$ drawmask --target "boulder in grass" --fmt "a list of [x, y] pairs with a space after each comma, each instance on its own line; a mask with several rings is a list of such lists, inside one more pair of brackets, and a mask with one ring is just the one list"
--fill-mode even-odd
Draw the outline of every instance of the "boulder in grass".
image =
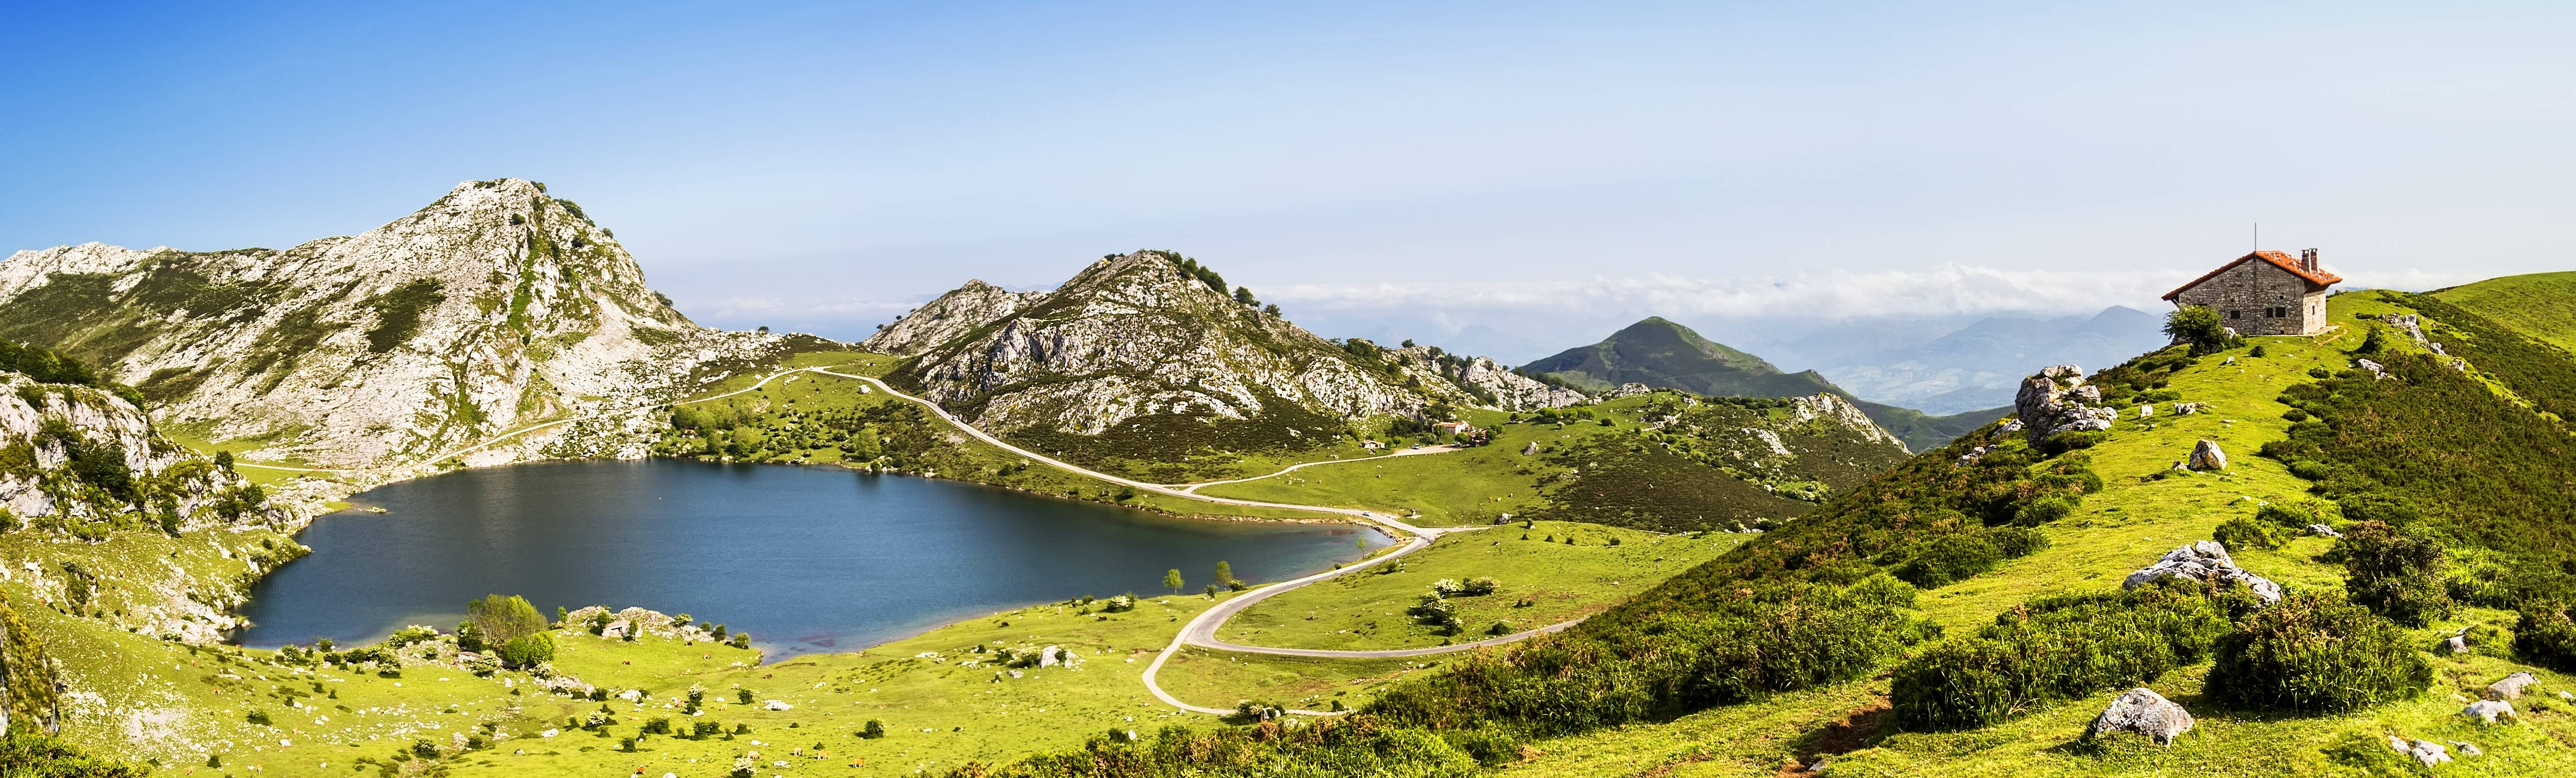
[[2484, 691], [2487, 700], [2505, 700], [2518, 699], [2523, 696], [2525, 688], [2537, 682], [2537, 678], [2529, 672], [2516, 672], [2492, 684]]
[[2223, 470], [2227, 468], [2227, 458], [2219, 444], [2215, 440], [2201, 439], [2195, 446], [2189, 457], [2188, 466], [2195, 470]]
[[2165, 577], [2186, 577], [2216, 586], [2223, 586], [2240, 582], [2246, 585], [2265, 606], [2278, 602], [2284, 594], [2282, 587], [2277, 583], [2236, 567], [2223, 545], [2215, 541], [2200, 541], [2171, 550], [2154, 564], [2126, 576], [2122, 585], [2124, 589], [2133, 589]]
[[2452, 635], [2444, 640], [2440, 647], [2442, 653], [2449, 655], [2464, 655], [2470, 653], [2470, 649], [2465, 641], [2464, 635]]
[[2468, 705], [2462, 711], [2463, 715], [2479, 719], [2483, 723], [2494, 724], [2499, 717], [2514, 717], [2516, 713], [2511, 703], [2499, 700], [2479, 700]]
[[2194, 726], [2194, 720], [2186, 710], [2152, 690], [2141, 687], [2133, 689], [2115, 698], [2091, 725], [2087, 736], [2098, 736], [2115, 732], [2130, 732], [2145, 736], [2158, 745], [2170, 745], [2173, 739]]
[[2311, 534], [2329, 538], [2341, 539], [2342, 534], [2328, 525], [2320, 523], [2311, 523], [2307, 528]]

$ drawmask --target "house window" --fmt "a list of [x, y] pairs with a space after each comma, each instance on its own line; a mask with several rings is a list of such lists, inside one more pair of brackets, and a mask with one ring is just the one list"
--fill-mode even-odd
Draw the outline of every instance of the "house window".
[[2241, 318], [2241, 310], [2229, 310], [2226, 317], [2232, 320]]
[[2267, 309], [2267, 316], [2271, 318], [2286, 318], [2289, 316], [2287, 307], [2277, 306]]

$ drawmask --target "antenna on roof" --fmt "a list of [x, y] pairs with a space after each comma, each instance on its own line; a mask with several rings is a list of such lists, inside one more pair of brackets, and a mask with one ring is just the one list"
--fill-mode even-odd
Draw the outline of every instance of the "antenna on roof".
[[2253, 236], [2253, 245], [2252, 250], [2259, 251], [2259, 221], [2255, 221], [2253, 224], [2252, 238]]

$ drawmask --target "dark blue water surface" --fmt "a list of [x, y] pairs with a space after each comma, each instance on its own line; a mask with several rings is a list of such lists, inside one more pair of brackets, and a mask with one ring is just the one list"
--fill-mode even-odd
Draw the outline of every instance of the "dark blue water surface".
[[772, 656], [855, 649], [961, 618], [1079, 595], [1158, 594], [1165, 570], [1180, 568], [1194, 592], [1222, 559], [1245, 581], [1282, 580], [1360, 556], [1355, 539], [1377, 548], [1389, 541], [1380, 533], [1356, 526], [1176, 519], [1102, 505], [1045, 498], [949, 481], [873, 475], [837, 468], [647, 460], [548, 462], [463, 471], [383, 486], [351, 498], [354, 504], [387, 508], [383, 515], [346, 511], [320, 518], [298, 538], [314, 551], [258, 582], [243, 613], [256, 625], [236, 635], [243, 644], [266, 648], [325, 636], [349, 645], [373, 641], [408, 623], [453, 628], [469, 600], [491, 593], [523, 594], [545, 612], [588, 605], [639, 606], [744, 630]]

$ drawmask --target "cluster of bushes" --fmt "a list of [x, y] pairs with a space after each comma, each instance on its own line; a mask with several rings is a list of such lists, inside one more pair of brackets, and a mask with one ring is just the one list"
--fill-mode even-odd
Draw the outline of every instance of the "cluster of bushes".
[[2415, 696], [2431, 685], [2433, 670], [2411, 638], [2397, 624], [2356, 605], [2314, 593], [2292, 595], [2241, 620], [2238, 629], [2219, 638], [2214, 648], [2215, 662], [2206, 682], [2206, 694], [2219, 702], [2245, 708], [2315, 713], [2348, 711]]
[[1910, 611], [1915, 589], [1884, 574], [1835, 583], [1747, 582], [1704, 594], [1698, 608], [1652, 612], [1634, 600], [1560, 635], [1537, 638], [1498, 654], [1483, 654], [1455, 663], [1450, 671], [1417, 677], [1389, 688], [1361, 710], [1395, 724], [1453, 730], [1472, 728], [1482, 722], [1509, 722], [1531, 736], [1549, 736], [1661, 717], [1859, 677], [1904, 647], [1925, 637], [1931, 628]]
[[1036, 756], [1009, 765], [989, 766], [972, 762], [945, 772], [947, 778], [1153, 778], [1182, 775], [1206, 778], [1265, 778], [1269, 776], [1400, 775], [1422, 778], [1467, 778], [1483, 774], [1486, 766], [1512, 759], [1511, 740], [1482, 731], [1437, 733], [1418, 728], [1393, 726], [1372, 716], [1357, 715], [1311, 722], [1275, 719], [1246, 726], [1201, 731], [1173, 725], [1148, 738], [1129, 739], [1124, 732], [1094, 738], [1080, 748]]
[[[1892, 716], [1899, 727], [1914, 730], [1962, 729], [1991, 725], [2046, 703], [2083, 697], [2103, 690], [2143, 685], [2172, 669], [2199, 662], [2229, 625], [2227, 606], [2198, 581], [2170, 578], [2134, 590], [2037, 598], [2001, 615], [1972, 635], [1945, 640], [1909, 658], [1895, 672], [1891, 693]], [[2240, 589], [2220, 597], [2251, 597]]]
[[1919, 588], [1932, 589], [1987, 572], [2006, 560], [2023, 557], [2049, 546], [2049, 540], [2035, 529], [2019, 526], [2002, 526], [1966, 530], [1938, 536], [1913, 547], [1905, 562], [1893, 569], [1896, 576]]

